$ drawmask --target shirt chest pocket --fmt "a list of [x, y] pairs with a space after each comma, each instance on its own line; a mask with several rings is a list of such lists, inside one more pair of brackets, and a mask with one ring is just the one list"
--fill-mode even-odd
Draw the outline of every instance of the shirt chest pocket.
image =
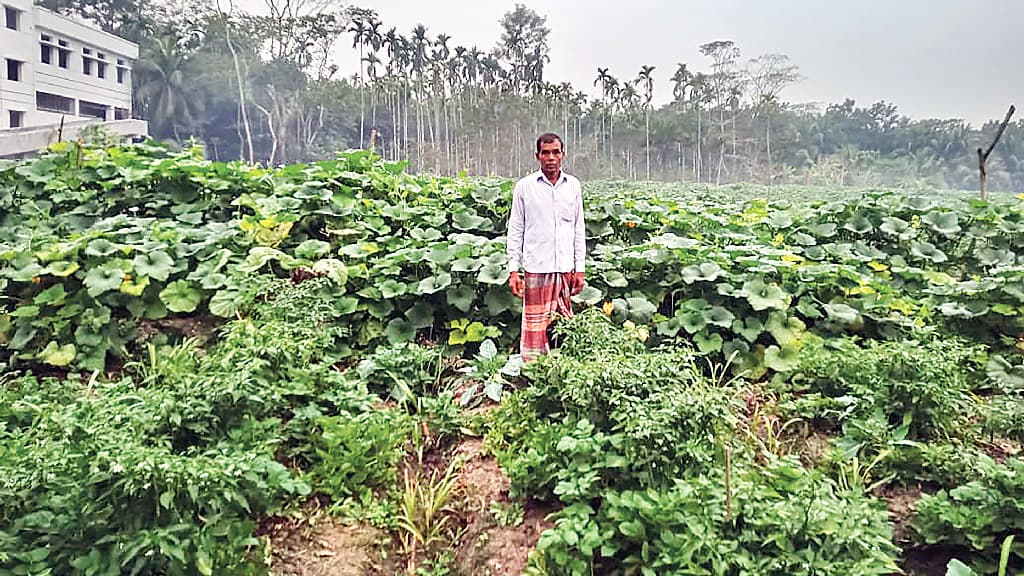
[[577, 208], [576, 199], [572, 197], [564, 199], [562, 199], [558, 204], [556, 208], [556, 214], [559, 219], [564, 222], [573, 222], [576, 217]]

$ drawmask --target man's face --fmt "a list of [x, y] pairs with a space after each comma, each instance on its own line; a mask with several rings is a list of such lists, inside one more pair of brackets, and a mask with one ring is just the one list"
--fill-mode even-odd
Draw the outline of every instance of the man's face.
[[559, 141], [552, 142], [542, 142], [540, 145], [540, 151], [535, 155], [540, 164], [542, 172], [549, 173], [554, 173], [559, 171], [563, 157], [562, 145]]

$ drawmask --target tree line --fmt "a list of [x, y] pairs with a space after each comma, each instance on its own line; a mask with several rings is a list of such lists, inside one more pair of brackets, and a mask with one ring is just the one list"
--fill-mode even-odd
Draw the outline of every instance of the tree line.
[[[538, 132], [561, 132], [569, 148], [568, 167], [585, 178], [685, 180], [720, 184], [741, 181], [837, 185], [926, 186], [969, 189], [978, 187], [977, 148], [993, 138], [998, 121], [976, 128], [958, 119], [910, 119], [887, 101], [861, 106], [849, 99], [820, 108], [784, 101], [783, 91], [803, 79], [797, 66], [784, 54], [765, 54], [747, 59], [734, 41], [721, 40], [699, 46], [709, 65], [701, 71], [685, 62], [668, 71], [641, 64], [633, 71], [595, 70], [596, 99], [570, 83], [554, 83], [545, 77], [551, 31], [542, 15], [520, 4], [501, 18], [501, 35], [492, 47], [458, 46], [448, 34], [419, 25], [406, 32], [386, 25], [372, 9], [340, 5], [337, 0], [265, 0], [261, 14], [241, 12], [227, 0], [41, 0], [48, 8], [90, 19], [105, 30], [139, 42], [142, 51], [133, 76], [137, 113], [149, 120], [152, 136], [179, 144], [193, 138], [203, 141], [209, 157], [276, 164], [325, 158], [344, 148], [372, 146], [386, 158], [409, 161], [411, 170], [516, 176], [532, 168], [532, 143]], [[989, 189], [1024, 192], [1024, 119], [1010, 124], [987, 165]], [[334, 61], [342, 49], [359, 53], [359, 70], [343, 72]], [[672, 101], [653, 104], [654, 85], [663, 81], [672, 85]]]

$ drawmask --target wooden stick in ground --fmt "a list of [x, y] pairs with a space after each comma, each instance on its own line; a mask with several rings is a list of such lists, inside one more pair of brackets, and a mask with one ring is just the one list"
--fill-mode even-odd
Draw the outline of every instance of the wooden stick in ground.
[[985, 164], [988, 157], [998, 142], [1006, 128], [1011, 118], [1015, 112], [1015, 105], [1010, 105], [1008, 111], [997, 132], [993, 141], [988, 148], [984, 152], [980, 146], [977, 150], [979, 164], [980, 182], [980, 189], [981, 199], [984, 200], [987, 198], [986, 184], [986, 171]]

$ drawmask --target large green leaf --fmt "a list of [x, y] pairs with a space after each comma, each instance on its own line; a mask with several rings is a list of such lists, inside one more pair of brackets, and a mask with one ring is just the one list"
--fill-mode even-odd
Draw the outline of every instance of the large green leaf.
[[800, 358], [799, 348], [792, 346], [777, 346], [773, 345], [765, 349], [765, 355], [764, 362], [767, 367], [778, 372], [787, 372], [795, 370], [799, 366]]
[[50, 341], [44, 349], [39, 354], [39, 360], [43, 363], [59, 367], [64, 367], [70, 365], [75, 358], [77, 353], [76, 346], [70, 343], [60, 346], [54, 341]]
[[702, 354], [708, 354], [718, 352], [722, 349], [723, 339], [719, 333], [710, 333], [702, 332], [697, 334], [692, 338], [697, 347]]
[[735, 318], [734, 314], [727, 309], [721, 306], [714, 306], [703, 311], [703, 315], [708, 325], [716, 325], [725, 328], [730, 328]]
[[766, 323], [765, 328], [780, 345], [786, 346], [794, 343], [804, 335], [806, 329], [806, 325], [796, 317], [787, 316], [785, 312], [776, 311], [770, 313], [768, 322]]
[[787, 308], [791, 297], [781, 288], [775, 285], [768, 285], [759, 279], [748, 280], [744, 284], [740, 294], [747, 299], [753, 309], [758, 311], [765, 310], [770, 308], [774, 309], [783, 310]]
[[94, 298], [105, 292], [119, 288], [124, 278], [125, 273], [119, 266], [107, 264], [89, 270], [84, 280], [88, 295]]
[[435, 311], [434, 306], [427, 302], [421, 302], [416, 303], [405, 312], [405, 316], [416, 329], [426, 328], [432, 326], [434, 322], [434, 317]]
[[662, 336], [671, 337], [675, 337], [683, 327], [681, 316], [675, 316], [657, 324], [657, 333]]
[[479, 270], [484, 266], [484, 262], [482, 260], [475, 258], [461, 258], [451, 262], [451, 272], [474, 272]]
[[936, 263], [941, 263], [948, 260], [947, 255], [930, 242], [922, 241], [914, 243], [911, 247], [911, 254], [918, 257]]
[[426, 259], [433, 264], [439, 266], [448, 265], [453, 259], [456, 253], [457, 247], [445, 245], [434, 245], [426, 255]]
[[936, 211], [930, 211], [921, 218], [921, 221], [927, 224], [935, 231], [946, 236], [953, 236], [961, 230], [956, 212], [948, 211], [944, 212]]
[[883, 233], [903, 239], [912, 237], [917, 232], [905, 221], [896, 217], [887, 216], [883, 218], [881, 226], [879, 228]]
[[422, 279], [417, 286], [416, 293], [421, 295], [428, 294], [432, 294], [444, 289], [451, 285], [452, 281], [452, 276], [444, 272]]
[[56, 261], [48, 264], [45, 269], [40, 272], [43, 274], [49, 274], [58, 277], [67, 277], [79, 270], [80, 266], [78, 262], [70, 261]]
[[694, 334], [704, 329], [707, 324], [706, 318], [702, 312], [693, 310], [685, 312], [678, 316], [681, 327], [691, 334]]
[[475, 287], [467, 284], [461, 284], [447, 290], [446, 295], [448, 304], [453, 306], [463, 312], [469, 312], [473, 305], [475, 299], [476, 293]]
[[125, 278], [119, 288], [120, 292], [132, 296], [138, 297], [142, 295], [149, 283], [149, 277], [144, 276], [133, 278]]
[[849, 324], [856, 323], [860, 318], [860, 313], [854, 308], [846, 304], [840, 303], [829, 303], [824, 305], [825, 310], [829, 318]]
[[173, 259], [166, 253], [158, 250], [148, 253], [138, 254], [132, 262], [134, 269], [138, 275], [145, 276], [162, 281], [166, 281], [174, 265]]
[[819, 223], [806, 226], [805, 228], [809, 233], [818, 238], [829, 238], [835, 235], [837, 230], [836, 224], [832, 223]]
[[490, 264], [481, 269], [478, 275], [478, 281], [487, 284], [505, 284], [508, 280], [510, 275], [507, 267], [494, 264]]
[[512, 308], [516, 298], [507, 287], [501, 286], [492, 286], [487, 292], [484, 299], [484, 303], [487, 307], [488, 313], [492, 316], [497, 316]]
[[609, 270], [602, 273], [602, 277], [603, 277], [608, 286], [622, 288], [628, 286], [628, 282], [623, 273], [618, 270]]
[[343, 296], [345, 297], [336, 298], [333, 302], [334, 306], [333, 306], [339, 315], [350, 315], [358, 309], [359, 299], [353, 296]]
[[407, 290], [407, 285], [390, 278], [378, 285], [382, 298], [391, 299], [405, 294]]
[[118, 251], [120, 247], [109, 240], [105, 238], [97, 238], [89, 243], [85, 251], [86, 255], [102, 257], [110, 255]]
[[403, 318], [393, 318], [386, 326], [385, 333], [390, 344], [395, 344], [412, 341], [416, 333], [416, 327], [409, 321]]
[[410, 235], [413, 239], [423, 243], [432, 242], [438, 240], [442, 237], [442, 233], [435, 228], [429, 228], [425, 229], [417, 227], [410, 231]]
[[36, 295], [33, 299], [33, 303], [38, 306], [49, 305], [59, 305], [63, 303], [67, 295], [63, 284], [55, 284]]
[[451, 220], [454, 228], [465, 231], [474, 230], [489, 230], [493, 228], [493, 224], [489, 219], [479, 216], [472, 209], [468, 209], [456, 213]]
[[196, 309], [202, 298], [202, 292], [198, 289], [190, 282], [186, 280], [178, 280], [171, 283], [162, 290], [159, 295], [160, 299], [170, 311], [180, 313], [187, 313], [192, 312]]
[[657, 311], [657, 307], [645, 297], [641, 296], [632, 296], [625, 299], [627, 307], [627, 313], [630, 319], [639, 324], [645, 324], [649, 322]]
[[670, 249], [684, 249], [691, 248], [698, 245], [699, 241], [688, 238], [684, 238], [672, 233], [666, 233], [656, 236], [652, 236], [650, 241]]
[[954, 558], [947, 563], [945, 576], [978, 576], [978, 574], [969, 566], [958, 559]]
[[597, 288], [588, 284], [583, 288], [581, 292], [574, 297], [574, 299], [585, 303], [592, 306], [598, 304], [603, 298], [603, 293]]
[[241, 272], [256, 272], [274, 260], [279, 260], [284, 268], [289, 269], [293, 267], [294, 262], [294, 258], [277, 249], [263, 246], [257, 246], [251, 248], [244, 262], [239, 268]]
[[740, 335], [749, 342], [754, 342], [764, 330], [763, 324], [760, 318], [754, 316], [750, 316], [742, 320], [738, 319], [734, 320], [731, 328], [733, 332]]
[[331, 248], [328, 242], [315, 239], [307, 239], [298, 245], [295, 250], [295, 255], [303, 259], [311, 260], [322, 257], [328, 254]]
[[345, 286], [347, 282], [349, 273], [348, 267], [340, 260], [332, 258], [325, 258], [317, 261], [312, 265], [312, 270], [315, 274], [327, 277], [339, 288]]
[[858, 234], [865, 234], [873, 230], [874, 226], [866, 216], [862, 215], [856, 215], [843, 225], [843, 228]]
[[715, 262], [706, 262], [698, 265], [696, 264], [688, 266], [682, 269], [681, 276], [684, 282], [691, 284], [698, 281], [713, 281], [717, 279], [725, 273], [719, 265]]
[[234, 316], [246, 299], [243, 293], [239, 291], [231, 289], [221, 289], [212, 296], [208, 305], [211, 313], [223, 318], [228, 318]]

